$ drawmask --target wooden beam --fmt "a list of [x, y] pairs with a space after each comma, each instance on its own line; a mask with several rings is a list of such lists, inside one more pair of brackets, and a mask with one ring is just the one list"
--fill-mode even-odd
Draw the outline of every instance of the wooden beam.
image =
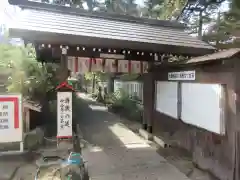
[[179, 56], [181, 55], [173, 54], [165, 54], [164, 52], [144, 51], [128, 49], [117, 49], [102, 47], [88, 47], [81, 45], [73, 45], [69, 46], [67, 45], [53, 44], [49, 44], [37, 43], [35, 46], [37, 51], [38, 59], [41, 60], [46, 61], [45, 59], [52, 61], [58, 61], [62, 58], [61, 57], [62, 48], [65, 47], [67, 48], [67, 56], [83, 57], [96, 58], [108, 59], [127, 60], [147, 61], [152, 62], [157, 61], [161, 61], [163, 56], [164, 57], [168, 57], [170, 55], [175, 56]]

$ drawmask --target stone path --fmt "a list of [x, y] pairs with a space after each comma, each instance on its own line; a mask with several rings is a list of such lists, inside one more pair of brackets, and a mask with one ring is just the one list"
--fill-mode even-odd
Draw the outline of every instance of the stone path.
[[81, 112], [79, 121], [82, 134], [88, 145], [83, 151], [84, 158], [86, 159], [89, 171], [89, 174], [92, 180], [165, 180], [188, 180], [188, 178], [173, 166], [168, 163], [165, 159], [157, 154], [156, 149], [147, 144], [144, 140], [127, 128], [122, 120], [116, 116], [106, 111], [106, 108], [88, 98], [83, 94], [79, 94], [82, 102], [78, 112]]
[[[23, 174], [24, 172], [24, 177], [28, 177], [31, 176], [31, 179], [32, 180], [33, 179], [36, 168], [33, 163], [33, 154], [27, 153], [23, 153], [25, 154], [6, 155], [0, 156], [0, 179], [3, 180], [21, 180], [21, 178]], [[22, 178], [22, 179], [27, 180], [31, 180], [27, 178]], [[21, 177], [20, 175], [21, 173]]]
[[[112, 114], [107, 112], [105, 107], [95, 102], [88, 98], [83, 94], [80, 94], [81, 100], [79, 107], [78, 114], [80, 127], [87, 146], [83, 150], [83, 154], [88, 166], [89, 174], [92, 180], [177, 180], [189, 180], [187, 177], [173, 166], [168, 163], [165, 159], [157, 154], [156, 149], [148, 144], [137, 135], [127, 128], [126, 121], [124, 121]], [[0, 179], [3, 180], [18, 180], [22, 179], [27, 180], [32, 180], [36, 170], [36, 166], [34, 166], [33, 161], [27, 161], [25, 159], [17, 159], [11, 156], [11, 160], [2, 159], [0, 162]], [[11, 177], [14, 173], [15, 177]]]

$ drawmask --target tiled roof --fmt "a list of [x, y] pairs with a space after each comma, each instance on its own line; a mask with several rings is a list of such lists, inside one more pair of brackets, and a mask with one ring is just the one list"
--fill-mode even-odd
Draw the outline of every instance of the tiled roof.
[[205, 63], [210, 61], [226, 59], [232, 58], [234, 56], [239, 55], [240, 57], [240, 48], [231, 48], [233, 49], [222, 50], [218, 52], [212, 54], [196, 57], [191, 59], [186, 62], [185, 63], [185, 64], [200, 63]]
[[[141, 18], [129, 18], [129, 21], [122, 16], [118, 18], [106, 18], [94, 15], [78, 14], [75, 12], [66, 12], [55, 10], [55, 11], [44, 9], [28, 7], [21, 11], [17, 19], [10, 27], [10, 35], [19, 35], [19, 31], [22, 36], [28, 36], [28, 32], [34, 32], [37, 34], [33, 36], [37, 38], [40, 33], [50, 33], [59, 35], [57, 39], [61, 39], [62, 41], [66, 41], [62, 35], [76, 37], [71, 39], [72, 44], [76, 44], [77, 42], [90, 41], [91, 38], [96, 38], [96, 43], [101, 39], [106, 40], [106, 43], [111, 40], [116, 40], [115, 44], [122, 42], [127, 42], [131, 46], [130, 42], [139, 44], [139, 46], [148, 48], [148, 50], [152, 49], [157, 50], [159, 49], [158, 45], [180, 46], [183, 47], [204, 50], [213, 50], [213, 47], [202, 41], [188, 35], [181, 27], [182, 26], [170, 22], [160, 23], [148, 23], [152, 21], [142, 21]], [[130, 48], [132, 47], [125, 47]]]

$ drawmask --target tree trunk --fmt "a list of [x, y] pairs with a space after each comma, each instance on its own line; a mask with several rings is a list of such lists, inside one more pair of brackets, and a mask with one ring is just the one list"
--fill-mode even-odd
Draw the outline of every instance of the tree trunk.
[[199, 23], [198, 34], [198, 38], [201, 39], [202, 39], [202, 35], [203, 23], [203, 18], [202, 14], [203, 16], [203, 12], [202, 9], [199, 13]]
[[96, 81], [96, 74], [94, 72], [92, 82], [92, 93], [95, 93], [95, 89]]
[[[218, 32], [220, 28], [221, 18], [221, 14], [219, 9], [218, 13], [217, 22], [217, 32]], [[217, 37], [216, 42], [216, 47], [219, 47], [220, 43], [219, 37]]]

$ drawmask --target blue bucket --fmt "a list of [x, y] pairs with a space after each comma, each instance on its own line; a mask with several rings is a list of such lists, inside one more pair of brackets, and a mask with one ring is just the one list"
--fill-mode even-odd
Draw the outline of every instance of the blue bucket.
[[82, 163], [82, 158], [80, 153], [72, 153], [69, 157], [67, 161], [68, 164], [79, 165]]

